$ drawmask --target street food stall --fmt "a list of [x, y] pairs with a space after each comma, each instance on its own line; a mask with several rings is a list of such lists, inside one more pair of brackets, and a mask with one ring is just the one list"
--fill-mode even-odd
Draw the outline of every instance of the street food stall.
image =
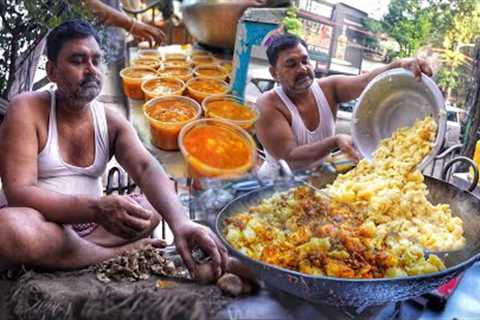
[[[473, 194], [445, 181], [420, 173], [424, 159], [433, 160], [442, 143], [445, 117], [443, 101], [437, 97], [430, 79], [414, 82], [412, 73], [398, 69], [375, 79], [363, 94], [352, 117], [355, 142], [366, 159], [353, 168], [340, 161], [324, 165], [314, 172], [292, 172], [285, 161], [279, 160], [279, 176], [263, 180], [255, 175], [255, 168], [262, 159], [253, 129], [259, 113], [245, 94], [248, 76], [265, 42], [277, 28], [286, 9], [252, 8], [245, 11], [219, 11], [238, 14], [236, 40], [196, 36], [200, 43], [166, 45], [156, 48], [128, 46], [121, 70], [107, 71], [108, 87], [119, 95], [103, 95], [97, 100], [102, 103], [126, 101], [121, 107], [138, 134], [143, 144], [175, 182], [179, 198], [192, 219], [213, 229], [232, 254], [250, 268], [260, 283], [254, 291], [254, 284], [228, 289], [193, 281], [173, 246], [161, 249], [150, 246], [134, 252], [127, 252], [86, 269], [55, 273], [24, 269], [18, 279], [9, 272], [0, 276], [0, 315], [7, 309], [21, 319], [305, 319], [407, 319], [480, 318], [478, 287], [480, 283], [479, 199]], [[200, 4], [211, 6], [215, 1], [185, 1], [186, 24], [195, 20], [186, 10]], [[197, 263], [209, 258], [194, 248], [193, 257]], [[478, 171], [474, 168], [473, 180], [468, 189], [473, 189], [478, 184]], [[217, 50], [208, 46], [228, 47], [235, 43], [234, 51]], [[421, 108], [413, 108], [407, 103], [413, 95]], [[202, 16], [211, 21], [213, 11], [205, 10]], [[403, 86], [401, 95], [388, 95], [399, 90], [394, 86]], [[162, 223], [162, 237], [166, 238], [166, 224]], [[448, 175], [449, 162], [441, 176]], [[111, 191], [109, 173], [107, 191]]]
[[[129, 118], [147, 149], [153, 154], [185, 192], [185, 204], [189, 209], [191, 218], [211, 226], [219, 211], [227, 202], [235, 198], [221, 213], [216, 226], [220, 236], [224, 236], [224, 221], [238, 211], [238, 207], [247, 208], [269, 195], [278, 185], [277, 181], [265, 183], [248, 174], [256, 163], [256, 144], [253, 138], [252, 125], [258, 115], [253, 106], [243, 99], [252, 45], [261, 43], [277, 26], [283, 10], [262, 9], [248, 9], [239, 23], [239, 28], [245, 27], [237, 36], [233, 59], [194, 44], [189, 46], [172, 45], [146, 50], [131, 46], [127, 53], [127, 64], [121, 74]], [[474, 263], [478, 258], [478, 238], [470, 225], [467, 233], [469, 248], [461, 257], [452, 256], [446, 271], [424, 276], [385, 280], [359, 281], [325, 277], [310, 277], [247, 258], [230, 245], [231, 251], [251, 266], [265, 283], [257, 294], [234, 299], [216, 315], [218, 319], [233, 317], [237, 319], [270, 318], [289, 319], [311, 317], [319, 319], [381, 319], [441, 317], [457, 316], [474, 317], [480, 315], [473, 305], [479, 301], [475, 288], [480, 278], [480, 266]], [[473, 223], [478, 199], [450, 184], [427, 177], [428, 185], [435, 189], [434, 196], [462, 209], [468, 202], [468, 212], [461, 212], [464, 218]], [[430, 291], [463, 271], [469, 269], [443, 292]], [[243, 108], [246, 112], [240, 117], [237, 111]], [[464, 303], [466, 298], [471, 300], [467, 307]], [[227, 109], [231, 105], [235, 105], [236, 110]], [[229, 178], [221, 181], [218, 177]], [[231, 125], [232, 120], [239, 125]], [[206, 119], [201, 119], [203, 113]]]

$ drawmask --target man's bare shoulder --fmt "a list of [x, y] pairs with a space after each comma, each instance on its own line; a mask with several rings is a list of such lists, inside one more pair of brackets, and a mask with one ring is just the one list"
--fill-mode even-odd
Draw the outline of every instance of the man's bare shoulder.
[[104, 106], [104, 108], [106, 116], [107, 123], [110, 127], [110, 125], [117, 126], [122, 126], [129, 125], [129, 123], [127, 119], [116, 110], [112, 107]]
[[120, 133], [126, 131], [124, 130], [131, 131], [131, 125], [127, 119], [115, 109], [110, 107], [105, 106], [105, 112], [110, 142], [112, 145]]
[[268, 114], [277, 113], [279, 110], [279, 105], [281, 105], [281, 102], [278, 96], [274, 91], [273, 89], [263, 93], [256, 101], [256, 105], [259, 111], [263, 114]]
[[275, 119], [284, 118], [290, 122], [291, 118], [290, 114], [284, 105], [282, 101], [279, 96], [275, 93], [274, 88], [264, 93], [257, 99], [256, 104], [257, 108], [259, 111], [262, 118], [270, 120]]
[[28, 92], [20, 94], [14, 97], [10, 102], [6, 114], [5, 121], [18, 121], [18, 117], [24, 120], [33, 120], [44, 119], [46, 113], [48, 116], [49, 104], [49, 93], [45, 91], [40, 91], [38, 92]]
[[257, 98], [256, 103], [259, 108], [263, 108], [266, 106], [274, 104], [273, 103], [272, 99], [273, 101], [275, 99], [276, 95], [273, 89], [271, 90], [269, 90], [263, 93]]

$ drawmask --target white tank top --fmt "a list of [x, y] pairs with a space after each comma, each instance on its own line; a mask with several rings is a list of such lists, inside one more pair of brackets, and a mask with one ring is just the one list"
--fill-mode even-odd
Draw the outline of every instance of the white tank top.
[[[90, 110], [94, 124], [95, 136], [95, 158], [93, 163], [87, 167], [80, 167], [69, 164], [63, 161], [59, 148], [56, 112], [56, 104], [55, 93], [49, 89], [50, 97], [50, 108], [47, 139], [46, 144], [38, 156], [38, 186], [59, 193], [70, 195], [81, 195], [97, 197], [101, 196], [102, 190], [101, 177], [105, 171], [109, 158], [109, 147], [108, 130], [104, 107], [99, 104], [94, 100], [90, 105]], [[7, 205], [7, 203], [3, 189], [0, 192], [0, 207]]]
[[[306, 127], [297, 108], [280, 86], [275, 88], [275, 93], [279, 96], [283, 103], [289, 111], [291, 116], [291, 123], [292, 131], [298, 146], [308, 144], [319, 141], [332, 136], [335, 134], [335, 121], [327, 100], [317, 81], [315, 81], [311, 86], [320, 117], [320, 121], [317, 128], [315, 130], [311, 131]], [[260, 177], [272, 177], [278, 169], [277, 160], [274, 158], [266, 151], [266, 158], [258, 172]], [[319, 165], [323, 162], [323, 159], [319, 159], [310, 165], [310, 167], [315, 167]]]

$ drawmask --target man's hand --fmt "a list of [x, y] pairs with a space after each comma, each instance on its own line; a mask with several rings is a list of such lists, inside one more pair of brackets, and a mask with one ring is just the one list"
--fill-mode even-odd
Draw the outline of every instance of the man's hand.
[[428, 76], [431, 77], [433, 74], [431, 67], [429, 65], [426, 60], [419, 58], [403, 58], [405, 59], [401, 59], [397, 60], [398, 66], [402, 68], [404, 68], [411, 71], [414, 75], [416, 80], [420, 80], [421, 78], [421, 74], [424, 73]]
[[336, 136], [336, 141], [337, 145], [342, 152], [349, 156], [352, 160], [357, 161], [361, 160], [361, 156], [356, 149], [353, 143], [352, 137], [348, 135], [343, 134], [339, 134], [337, 135]]
[[152, 43], [154, 43], [158, 45], [165, 39], [165, 34], [158, 28], [154, 26], [149, 25], [139, 21], [135, 21], [131, 31], [134, 36], [142, 40], [146, 40]]
[[210, 229], [194, 222], [189, 221], [184, 224], [176, 228], [174, 232], [175, 236], [175, 242], [177, 250], [183, 259], [190, 272], [197, 278], [198, 276], [197, 267], [192, 256], [192, 249], [199, 247], [211, 258], [212, 269], [217, 272], [216, 277], [217, 278], [225, 272], [228, 260], [228, 253], [225, 247]]
[[157, 214], [145, 209], [139, 205], [132, 199], [116, 195], [109, 195], [99, 199], [94, 209], [95, 211], [95, 222], [103, 226], [108, 231], [115, 235], [128, 239], [132, 239], [142, 236], [145, 232], [154, 228], [159, 222], [159, 218]]

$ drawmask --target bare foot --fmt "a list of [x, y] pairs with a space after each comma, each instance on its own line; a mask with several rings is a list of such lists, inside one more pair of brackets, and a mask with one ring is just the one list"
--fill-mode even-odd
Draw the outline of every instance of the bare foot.
[[156, 248], [163, 248], [167, 245], [165, 241], [161, 239], [147, 238], [142, 238], [144, 239], [137, 240], [131, 243], [117, 247], [113, 248], [117, 253], [117, 254], [121, 254], [127, 251], [136, 251], [141, 249], [149, 245], [151, 245]]
[[145, 240], [145, 245], [151, 245], [156, 248], [164, 248], [167, 246], [167, 242], [165, 240], [157, 238], [147, 238], [142, 240]]

